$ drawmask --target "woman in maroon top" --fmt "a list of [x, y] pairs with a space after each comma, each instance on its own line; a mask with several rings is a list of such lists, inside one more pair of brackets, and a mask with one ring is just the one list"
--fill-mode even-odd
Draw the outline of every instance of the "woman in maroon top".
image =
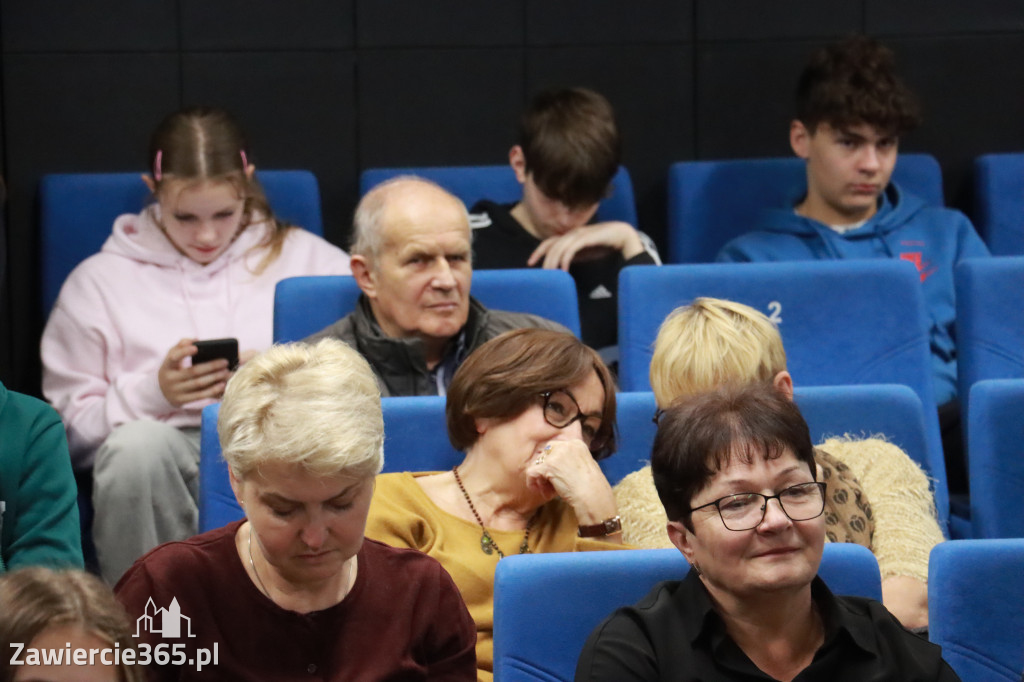
[[248, 518], [183, 542], [165, 543], [140, 559], [115, 589], [138, 624], [142, 654], [151, 647], [156, 679], [309, 680], [475, 680], [475, 627], [453, 582], [438, 562], [416, 551], [395, 549], [363, 537], [375, 476], [382, 468], [383, 425], [378, 387], [370, 368], [357, 352], [330, 338], [315, 345], [278, 346], [244, 365], [230, 381], [221, 406], [218, 430], [233, 489]]

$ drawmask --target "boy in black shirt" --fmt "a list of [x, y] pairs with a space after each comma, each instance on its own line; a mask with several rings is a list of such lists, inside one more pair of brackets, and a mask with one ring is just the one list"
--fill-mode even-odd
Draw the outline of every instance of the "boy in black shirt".
[[510, 163], [524, 189], [521, 201], [507, 206], [481, 200], [471, 210], [471, 225], [474, 230], [474, 269], [538, 267], [568, 270], [576, 282], [583, 340], [610, 362], [616, 360], [618, 271], [626, 265], [661, 263], [651, 239], [623, 221], [591, 223], [621, 161], [621, 143], [612, 107], [602, 95], [580, 87], [543, 92], [535, 97], [520, 119], [519, 143], [509, 150]]

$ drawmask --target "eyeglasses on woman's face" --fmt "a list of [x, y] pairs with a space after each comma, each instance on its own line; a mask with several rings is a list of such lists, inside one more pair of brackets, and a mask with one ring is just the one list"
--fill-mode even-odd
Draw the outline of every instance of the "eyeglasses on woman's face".
[[544, 419], [550, 425], [563, 430], [577, 420], [581, 422], [582, 439], [591, 451], [597, 451], [603, 444], [604, 438], [599, 436], [603, 419], [597, 416], [583, 414], [575, 398], [568, 389], [558, 389], [542, 393]]
[[689, 513], [712, 506], [716, 508], [726, 528], [735, 531], [743, 531], [755, 528], [763, 521], [769, 500], [777, 499], [785, 515], [793, 521], [805, 521], [818, 517], [823, 513], [824, 507], [826, 484], [822, 482], [808, 482], [789, 487], [774, 495], [769, 496], [759, 493], [742, 493], [729, 495], [689, 510]]

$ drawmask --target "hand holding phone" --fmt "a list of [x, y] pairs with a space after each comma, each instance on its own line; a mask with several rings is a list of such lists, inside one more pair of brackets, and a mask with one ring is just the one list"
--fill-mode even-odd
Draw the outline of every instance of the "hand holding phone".
[[[230, 343], [224, 344], [222, 339], [214, 340], [213, 348], [207, 348], [204, 352], [206, 358], [201, 357], [198, 351], [201, 344], [212, 345], [209, 343], [187, 338], [182, 339], [169, 350], [158, 371], [158, 381], [161, 392], [170, 405], [177, 407], [203, 399], [218, 398], [222, 395], [231, 372], [230, 366], [232, 362]], [[234, 363], [237, 364], [237, 340], [228, 338], [234, 345]], [[200, 368], [204, 363], [220, 360], [212, 368], [206, 367]], [[185, 358], [191, 358], [192, 366], [185, 366]]]

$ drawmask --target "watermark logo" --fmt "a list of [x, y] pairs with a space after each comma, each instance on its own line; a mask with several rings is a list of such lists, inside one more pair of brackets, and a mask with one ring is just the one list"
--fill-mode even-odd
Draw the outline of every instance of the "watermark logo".
[[[147, 642], [140, 642], [135, 647], [122, 649], [119, 643], [107, 648], [80, 648], [67, 641], [64, 648], [50, 649], [29, 648], [25, 643], [9, 643], [12, 650], [9, 662], [11, 666], [66, 665], [82, 666], [87, 665], [140, 666], [194, 666], [197, 673], [210, 665], [219, 665], [219, 642], [214, 642], [211, 648], [188, 647], [184, 642], [171, 644], [164, 642], [153, 645]], [[190, 618], [182, 614], [180, 605], [175, 597], [167, 607], [158, 608], [151, 596], [147, 602], [143, 615], [137, 618], [135, 638], [145, 638], [146, 634], [166, 638], [196, 638]]]
[[[167, 608], [157, 608], [151, 596], [147, 602], [143, 615], [138, 618], [134, 637], [139, 638], [143, 633], [158, 634], [165, 638], [178, 638], [183, 636], [192, 638], [196, 636], [191, 629], [191, 619], [181, 613], [180, 606], [175, 596]], [[184, 621], [186, 635], [182, 633], [182, 625]]]

